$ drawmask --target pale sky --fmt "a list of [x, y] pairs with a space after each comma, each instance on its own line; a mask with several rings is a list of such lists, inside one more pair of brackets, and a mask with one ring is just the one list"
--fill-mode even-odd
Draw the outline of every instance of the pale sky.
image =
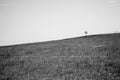
[[88, 31], [88, 35], [95, 34], [109, 33], [113, 33], [116, 31], [120, 31], [120, 0], [0, 0], [0, 46], [5, 45], [9, 45], [33, 42], [37, 42], [55, 40], [67, 38], [83, 36], [85, 35], [84, 32], [86, 30]]

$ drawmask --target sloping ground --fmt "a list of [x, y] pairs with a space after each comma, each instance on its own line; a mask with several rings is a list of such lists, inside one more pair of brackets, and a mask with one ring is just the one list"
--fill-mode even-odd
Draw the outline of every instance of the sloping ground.
[[45, 42], [41, 43], [34, 43], [17, 45], [9, 46], [4, 46], [0, 47], [0, 80], [120, 80], [120, 34], [116, 33], [118, 34], [109, 34], [97, 35], [87, 36], [62, 40]]

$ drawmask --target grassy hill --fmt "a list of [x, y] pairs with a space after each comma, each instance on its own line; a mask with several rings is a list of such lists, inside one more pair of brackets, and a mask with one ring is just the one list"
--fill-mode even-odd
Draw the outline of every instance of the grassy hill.
[[120, 80], [120, 36], [119, 32], [114, 34], [108, 34], [92, 35], [67, 39], [61, 40], [52, 41], [36, 43], [23, 44], [6, 46], [1, 46], [0, 49], [0, 80]]

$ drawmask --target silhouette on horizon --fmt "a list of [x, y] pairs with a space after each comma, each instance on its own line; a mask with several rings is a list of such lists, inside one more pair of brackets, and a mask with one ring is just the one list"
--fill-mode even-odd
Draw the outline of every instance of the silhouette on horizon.
[[87, 31], [84, 32], [86, 36], [88, 33]]

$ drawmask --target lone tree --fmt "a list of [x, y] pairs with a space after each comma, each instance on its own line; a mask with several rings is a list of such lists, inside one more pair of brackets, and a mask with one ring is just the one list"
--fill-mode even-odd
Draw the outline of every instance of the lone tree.
[[87, 31], [84, 32], [86, 36], [88, 33]]

